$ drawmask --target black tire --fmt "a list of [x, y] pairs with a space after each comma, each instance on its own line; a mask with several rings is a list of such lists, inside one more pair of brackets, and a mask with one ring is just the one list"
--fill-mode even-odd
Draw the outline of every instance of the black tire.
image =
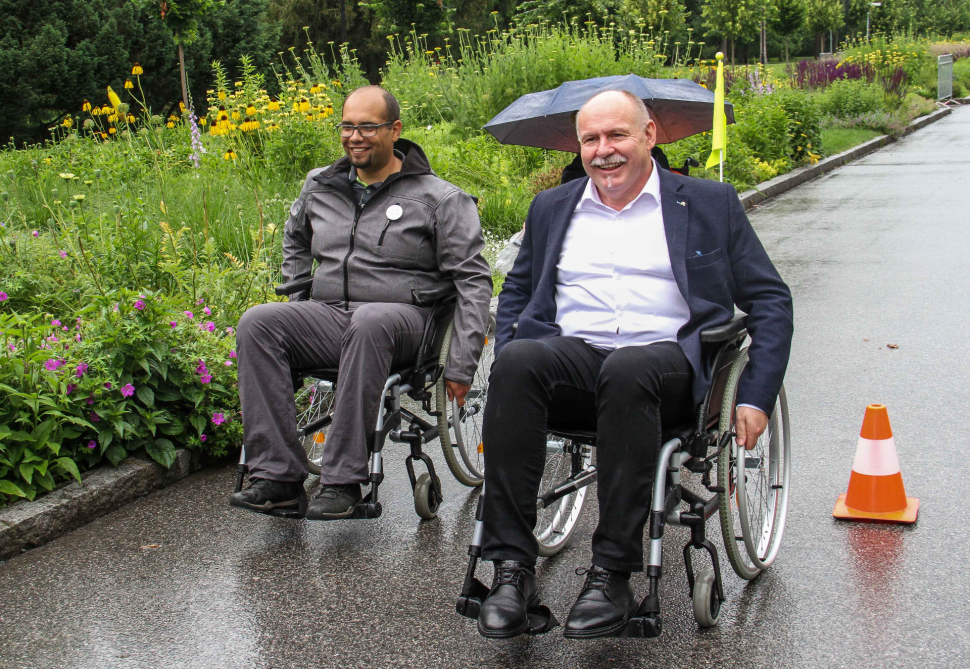
[[414, 504], [416, 512], [422, 519], [429, 520], [436, 517], [439, 504], [435, 495], [430, 476], [428, 473], [423, 473], [418, 476], [413, 493]]
[[719, 617], [721, 602], [717, 592], [715, 574], [712, 566], [706, 566], [696, 575], [692, 596], [693, 610], [695, 619], [700, 627], [709, 628], [716, 625]]

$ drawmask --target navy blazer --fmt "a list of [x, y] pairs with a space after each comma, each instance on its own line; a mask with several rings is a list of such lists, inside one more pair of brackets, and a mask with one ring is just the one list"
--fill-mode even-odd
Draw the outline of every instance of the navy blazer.
[[[734, 187], [728, 184], [683, 176], [660, 168], [659, 172], [663, 221], [674, 278], [689, 308], [690, 317], [676, 337], [692, 368], [695, 404], [701, 404], [711, 383], [712, 363], [701, 353], [700, 331], [730, 322], [735, 312], [735, 305], [748, 314], [747, 328], [750, 335], [749, 362], [740, 382], [736, 402], [757, 406], [770, 415], [783, 381], [788, 362], [793, 331], [793, 311], [790, 291], [775, 269], [746, 216]], [[556, 320], [557, 265], [566, 231], [588, 181], [588, 176], [537, 194], [530, 207], [520, 251], [499, 295], [495, 355], [512, 339], [540, 339], [562, 335]]]

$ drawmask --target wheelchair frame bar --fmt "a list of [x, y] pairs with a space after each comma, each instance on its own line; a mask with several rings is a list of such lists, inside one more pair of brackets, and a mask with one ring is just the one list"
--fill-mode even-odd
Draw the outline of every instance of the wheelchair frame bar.
[[675, 469], [673, 460], [676, 453], [684, 444], [683, 440], [678, 436], [662, 445], [658, 458], [657, 468], [654, 485], [652, 511], [650, 519], [650, 548], [648, 566], [660, 569], [662, 562], [662, 546], [663, 526], [665, 518], [666, 490], [666, 475], [669, 467], [679, 473], [681, 462], [678, 456]]

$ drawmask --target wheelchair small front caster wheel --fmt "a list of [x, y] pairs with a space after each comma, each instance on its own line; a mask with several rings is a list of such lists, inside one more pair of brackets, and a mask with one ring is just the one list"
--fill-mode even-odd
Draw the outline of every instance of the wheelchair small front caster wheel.
[[417, 514], [423, 519], [432, 519], [436, 517], [439, 506], [435, 493], [431, 478], [428, 473], [422, 473], [417, 479], [414, 489], [414, 506]]
[[719, 617], [721, 602], [717, 592], [715, 574], [712, 566], [708, 566], [700, 571], [695, 581], [692, 595], [694, 616], [700, 628], [709, 628], [716, 625]]

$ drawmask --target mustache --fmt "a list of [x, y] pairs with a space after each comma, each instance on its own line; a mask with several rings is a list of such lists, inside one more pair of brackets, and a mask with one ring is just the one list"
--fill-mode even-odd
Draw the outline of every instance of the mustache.
[[617, 153], [602, 157], [596, 156], [590, 161], [590, 165], [594, 167], [610, 167], [625, 164], [628, 160], [628, 159]]

